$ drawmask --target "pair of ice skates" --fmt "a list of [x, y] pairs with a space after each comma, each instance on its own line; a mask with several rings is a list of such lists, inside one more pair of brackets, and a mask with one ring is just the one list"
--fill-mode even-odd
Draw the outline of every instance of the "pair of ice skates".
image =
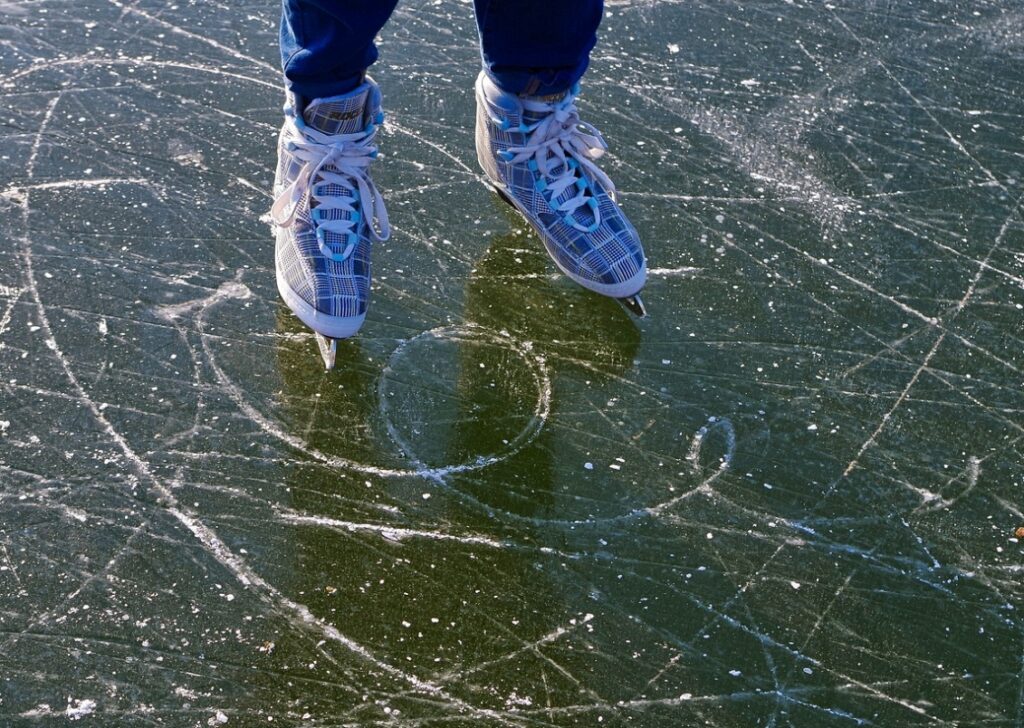
[[[312, 100], [300, 112], [291, 96], [279, 141], [279, 158], [270, 217], [276, 229], [276, 263], [278, 290], [286, 303], [315, 333], [327, 368], [332, 369], [337, 340], [354, 336], [365, 320], [370, 293], [372, 243], [388, 239], [390, 232], [384, 200], [368, 173], [377, 152], [375, 138], [383, 119], [380, 90], [368, 77], [356, 90], [341, 96]], [[614, 184], [595, 162], [607, 147], [598, 130], [579, 119], [575, 99], [579, 87], [551, 97], [521, 97], [501, 91], [483, 72], [476, 81], [476, 150], [489, 184], [532, 225], [560, 270], [585, 288], [619, 300], [636, 315], [646, 315], [639, 294], [646, 281], [646, 262], [639, 237], [616, 203]]]

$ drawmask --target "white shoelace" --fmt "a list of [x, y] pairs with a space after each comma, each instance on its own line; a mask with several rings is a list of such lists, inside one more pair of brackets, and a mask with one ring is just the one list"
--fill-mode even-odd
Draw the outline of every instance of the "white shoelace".
[[[308, 127], [302, 130], [302, 139], [289, 141], [286, 148], [305, 163], [295, 180], [278, 195], [270, 211], [271, 220], [278, 226], [288, 227], [295, 223], [302, 201], [309, 199], [312, 219], [321, 253], [329, 259], [340, 262], [351, 256], [358, 241], [361, 212], [354, 206], [360, 203], [366, 215], [371, 238], [377, 241], [387, 240], [391, 234], [383, 197], [368, 174], [368, 169], [378, 151], [373, 142], [378, 126], [371, 124], [367, 129], [356, 133], [328, 135]], [[345, 237], [346, 246], [343, 252], [337, 254], [327, 244], [325, 232], [332, 232]], [[328, 184], [337, 185], [350, 192], [352, 196], [318, 194], [315, 188]], [[342, 210], [350, 213], [348, 219], [320, 219], [317, 210]]]
[[[596, 199], [591, 192], [587, 171], [603, 186], [607, 194], [614, 200], [615, 187], [611, 180], [595, 163], [607, 150], [607, 145], [599, 131], [592, 125], [580, 120], [574, 96], [570, 91], [562, 100], [551, 103], [532, 100], [522, 100], [523, 108], [532, 112], [545, 114], [541, 120], [532, 124], [521, 124], [518, 130], [527, 134], [527, 144], [508, 148], [502, 157], [514, 165], [533, 159], [554, 201], [570, 186], [576, 185], [580, 189], [575, 196], [559, 204], [555, 209], [566, 217], [576, 229], [591, 233], [600, 226], [600, 215]], [[584, 205], [590, 205], [595, 222], [588, 228], [576, 222], [572, 216], [575, 211]], [[508, 128], [507, 122], [495, 118], [498, 125]], [[560, 164], [563, 168], [556, 177], [552, 173]]]

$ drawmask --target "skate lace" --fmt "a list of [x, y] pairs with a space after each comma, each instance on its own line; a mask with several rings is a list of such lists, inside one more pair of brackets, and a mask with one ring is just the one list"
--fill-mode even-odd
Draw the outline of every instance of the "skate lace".
[[[308, 199], [319, 248], [322, 254], [330, 260], [343, 261], [352, 254], [359, 240], [359, 224], [362, 219], [361, 206], [366, 213], [369, 233], [373, 240], [384, 241], [390, 237], [389, 220], [382, 195], [368, 174], [368, 168], [377, 154], [377, 147], [373, 142], [377, 129], [377, 124], [371, 124], [358, 133], [328, 135], [308, 127], [302, 130], [302, 139], [288, 141], [285, 148], [305, 164], [294, 181], [277, 195], [270, 212], [270, 219], [279, 227], [290, 227], [296, 221], [303, 202]], [[330, 247], [326, 239], [327, 231], [343, 237], [346, 247], [339, 254]], [[349, 192], [351, 196], [323, 193], [326, 185], [336, 185]], [[325, 219], [321, 213], [331, 210], [340, 210], [350, 214], [340, 219]]]
[[[524, 110], [544, 115], [540, 120], [529, 124], [521, 123], [517, 130], [526, 134], [526, 143], [521, 146], [512, 146], [498, 155], [512, 164], [527, 163], [541, 174], [543, 181], [542, 190], [549, 190], [552, 204], [571, 186], [579, 188], [576, 195], [554, 206], [555, 210], [563, 214], [566, 222], [582, 232], [595, 232], [600, 225], [601, 218], [593, 184], [594, 179], [600, 182], [608, 195], [614, 199], [615, 187], [611, 180], [595, 163], [607, 150], [607, 145], [599, 131], [592, 125], [580, 120], [573, 93], [569, 91], [563, 99], [552, 103], [533, 100], [522, 100]], [[590, 226], [584, 225], [574, 219], [573, 213], [585, 205], [590, 208], [594, 221]], [[504, 129], [512, 128], [508, 120], [494, 119]]]

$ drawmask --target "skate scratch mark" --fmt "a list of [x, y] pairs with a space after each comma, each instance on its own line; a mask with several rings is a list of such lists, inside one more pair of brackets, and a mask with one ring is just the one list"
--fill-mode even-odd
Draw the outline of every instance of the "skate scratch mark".
[[[378, 381], [378, 404], [389, 435], [407, 457], [417, 465], [417, 472], [426, 477], [439, 481], [446, 475], [461, 472], [468, 466], [475, 465], [474, 469], [507, 459], [531, 443], [539, 433], [549, 415], [552, 393], [550, 378], [545, 360], [532, 352], [532, 343], [516, 343], [508, 337], [476, 324], [466, 324], [461, 326], [443, 327], [430, 330], [403, 341], [393, 352], [384, 368]], [[465, 341], [480, 340], [514, 351], [531, 369], [538, 389], [538, 399], [532, 420], [517, 436], [510, 441], [502, 453], [477, 458], [475, 462], [438, 469], [429, 467], [421, 462], [410, 445], [404, 440], [391, 421], [388, 400], [385, 389], [395, 365], [405, 354], [407, 348], [419, 340], [429, 338], [460, 342]]]
[[908, 701], [880, 690], [874, 685], [860, 680], [841, 671], [830, 668], [819, 660], [802, 652], [795, 648], [749, 626], [729, 614], [729, 610], [754, 584], [761, 576], [769, 564], [790, 544], [783, 541], [762, 565], [736, 592], [723, 606], [717, 608], [690, 594], [682, 594], [686, 599], [712, 616], [688, 643], [681, 643], [680, 648], [699, 653], [694, 643], [719, 622], [723, 622], [736, 629], [751, 636], [763, 645], [786, 653], [798, 660], [805, 661], [820, 670], [828, 672], [851, 684], [860, 688], [880, 699], [899, 705], [920, 715], [929, 716], [924, 709]]
[[655, 685], [660, 679], [660, 678], [676, 665], [683, 656], [683, 652], [679, 652], [671, 657], [661, 669], [651, 678], [645, 684], [641, 692], [647, 691]]
[[849, 476], [858, 465], [861, 458], [864, 454], [876, 441], [885, 428], [892, 416], [904, 401], [922, 373], [926, 368], [942, 343], [945, 339], [946, 333], [942, 331], [929, 351], [889, 410], [885, 413], [876, 428], [863, 444], [845, 468], [841, 476], [826, 493], [826, 497], [832, 493], [839, 481]]
[[[487, 280], [559, 280], [565, 277], [559, 273], [514, 273], [512, 274], [502, 274], [488, 275]], [[703, 268], [687, 266], [672, 268], [648, 268], [648, 275], [668, 278], [673, 277], [686, 277], [702, 272]]]
[[306, 515], [290, 509], [274, 507], [275, 514], [279, 520], [286, 523], [317, 526], [351, 532], [365, 532], [376, 533], [389, 540], [398, 541], [408, 538], [421, 538], [440, 541], [452, 541], [469, 545], [480, 545], [498, 549], [506, 548], [507, 544], [485, 536], [451, 534], [439, 531], [433, 531], [377, 524], [346, 521], [327, 517]]
[[93, 66], [125, 66], [132, 68], [143, 66], [201, 72], [238, 80], [242, 80], [276, 90], [280, 91], [280, 84], [214, 67], [171, 61], [160, 61], [149, 58], [99, 58], [86, 56], [42, 62], [14, 73], [0, 80], [0, 86], [11, 88], [16, 86], [15, 82], [25, 77], [47, 69], [68, 66], [74, 67]]
[[176, 304], [172, 304], [156, 307], [153, 312], [158, 316], [168, 321], [174, 321], [185, 314], [201, 309], [206, 306], [211, 305], [223, 300], [232, 298], [245, 299], [251, 295], [249, 289], [243, 284], [239, 282], [241, 271], [239, 271], [234, 280], [224, 283], [209, 296], [205, 298], [191, 300]]
[[[93, 584], [99, 581], [106, 579], [118, 563], [131, 549], [135, 541], [148, 530], [150, 524], [149, 520], [144, 520], [135, 527], [130, 535], [116, 552], [99, 571], [89, 575], [79, 583], [77, 587], [61, 599], [59, 603], [35, 615], [29, 623], [20, 629], [18, 633], [10, 634], [0, 646], [0, 651], [5, 651], [11, 643], [16, 641], [39, 626], [49, 622], [68, 605]], [[84, 520], [84, 514], [80, 514], [65, 506], [65, 514], [80, 521]], [[55, 619], [58, 624], [66, 618], [66, 614]]]
[[931, 244], [949, 254], [981, 266], [986, 270], [1006, 278], [1024, 289], [1024, 277], [1016, 275], [991, 264], [971, 256], [947, 244], [943, 243], [933, 236], [925, 235], [896, 221], [887, 221], [895, 228], [922, 241]]
[[[583, 626], [591, 623], [594, 618], [593, 614], [587, 613], [570, 621], [569, 626], [560, 625], [550, 632], [535, 640], [524, 644], [517, 649], [498, 658], [480, 663], [468, 668], [462, 667], [457, 671], [451, 671], [439, 676], [439, 682], [446, 683], [457, 678], [465, 678], [499, 664], [507, 662], [527, 652], [531, 652], [541, 659], [548, 660], [538, 649], [542, 646], [553, 643]], [[564, 673], [564, 668], [555, 668], [560, 670]]]
[[28, 191], [43, 190], [95, 188], [105, 189], [109, 185], [124, 184], [128, 185], [148, 187], [152, 189], [159, 189], [151, 181], [144, 178], [88, 178], [84, 179], [68, 179], [57, 181], [33, 184], [28, 186], [12, 185], [1, 191], [0, 196], [13, 201], [19, 201]]
[[[532, 347], [477, 325], [432, 329], [403, 341], [392, 354], [382, 372], [378, 386], [378, 397], [389, 435], [416, 468], [388, 468], [357, 462], [310, 447], [300, 438], [288, 433], [249, 403], [244, 393], [219, 366], [205, 329], [205, 316], [213, 305], [232, 299], [244, 299], [252, 294], [236, 277], [235, 281], [227, 282], [207, 297], [160, 309], [164, 316], [170, 311], [177, 314], [194, 311], [194, 319], [207, 360], [219, 383], [244, 414], [266, 433], [329, 467], [391, 478], [412, 477], [432, 480], [485, 512], [499, 512], [511, 519], [528, 523], [571, 527], [625, 523], [658, 516], [695, 493], [708, 493], [712, 485], [731, 465], [736, 445], [734, 428], [728, 418], [713, 418], [694, 435], [689, 451], [691, 462], [698, 460], [704, 440], [711, 431], [721, 428], [726, 434], [726, 451], [719, 465], [712, 474], [685, 492], [666, 501], [614, 516], [584, 519], [547, 519], [525, 516], [484, 503], [474, 496], [461, 490], [448, 481], [449, 476], [480, 470], [512, 457], [530, 445], [539, 434], [550, 413], [552, 390], [548, 369], [543, 359], [532, 353]], [[410, 344], [425, 337], [442, 338], [483, 338], [510, 349], [521, 356], [530, 365], [538, 387], [538, 399], [531, 423], [512, 440], [505, 451], [460, 464], [432, 467], [424, 465], [390, 422], [383, 388], [395, 362]]]
[[[489, 506], [475, 497], [451, 485], [443, 477], [455, 471], [439, 472], [436, 478], [438, 482], [485, 511], [500, 510], [503, 514], [516, 520], [570, 527], [629, 522], [648, 517], [655, 517], [694, 494], [710, 492], [710, 485], [730, 466], [735, 450], [735, 433], [731, 422], [725, 418], [710, 418], [708, 424], [701, 428], [692, 440], [690, 451], [690, 458], [695, 470], [699, 470], [698, 459], [704, 439], [711, 430], [722, 428], [725, 432], [727, 450], [718, 468], [712, 475], [682, 494], [664, 502], [616, 516], [581, 520], [559, 519], [539, 519], [520, 515], [507, 510]], [[389, 434], [407, 457], [415, 463], [421, 463], [413, 449], [394, 428], [387, 415], [387, 400], [383, 390], [386, 377], [382, 375], [378, 389], [380, 404]], [[450, 336], [459, 336], [459, 330], [454, 328], [449, 331], [442, 329], [427, 332], [408, 341], [412, 341], [425, 335], [438, 335], [443, 332]], [[550, 381], [546, 381], [544, 401], [546, 410], [550, 405]], [[475, 325], [467, 328], [478, 336], [483, 332], [493, 337], [487, 330]], [[384, 372], [390, 371], [393, 363], [401, 351], [400, 346], [392, 356]], [[425, 467], [418, 472], [430, 472]]]
[[499, 511], [508, 518], [537, 525], [549, 525], [566, 527], [572, 529], [580, 527], [594, 527], [630, 523], [649, 518], [656, 518], [662, 516], [674, 506], [696, 494], [713, 494], [712, 484], [730, 468], [735, 452], [736, 443], [735, 432], [731, 421], [726, 418], [712, 417], [693, 437], [687, 459], [690, 461], [696, 474], [700, 472], [699, 459], [705, 438], [712, 430], [720, 429], [724, 431], [726, 442], [726, 451], [721, 458], [717, 467], [711, 474], [679, 495], [665, 501], [649, 506], [636, 508], [626, 513], [612, 516], [582, 519], [548, 519], [523, 516], [514, 512], [488, 505], [480, 501], [473, 496], [453, 488], [460, 496], [488, 512]]
[[[981, 460], [975, 456], [969, 456], [964, 476], [957, 476], [947, 479], [946, 483], [936, 493], [907, 484], [907, 486], [921, 495], [923, 499], [921, 505], [914, 509], [913, 514], [932, 511], [950, 507], [973, 490], [977, 484], [980, 476], [980, 468]], [[963, 485], [958, 491], [947, 497], [943, 493], [948, 490], [951, 485], [958, 481], [962, 481]]]
[[438, 143], [423, 137], [418, 133], [407, 128], [393, 121], [388, 120], [385, 124], [385, 130], [392, 128], [399, 132], [407, 135], [419, 142], [428, 146], [436, 150], [454, 162], [461, 170], [475, 178], [480, 177], [479, 173], [474, 170]]
[[[205, 316], [212, 305], [233, 298], [246, 298], [251, 295], [248, 288], [236, 281], [225, 283], [209, 297], [173, 306], [175, 312], [197, 310], [195, 321], [208, 361], [217, 379], [237, 406], [264, 431], [327, 466], [384, 477], [416, 477], [442, 482], [445, 476], [479, 470], [512, 457], [534, 441], [549, 416], [552, 392], [548, 369], [542, 358], [533, 354], [528, 345], [518, 343], [510, 338], [488, 332], [488, 336], [521, 356], [530, 367], [538, 388], [538, 398], [531, 421], [509, 444], [504, 452], [480, 457], [470, 462], [439, 467], [391, 468], [375, 466], [324, 453], [307, 445], [303, 440], [285, 431], [250, 404], [242, 391], [220, 367], [209, 344], [205, 328]], [[391, 361], [411, 343], [423, 337], [444, 335], [447, 329], [438, 329], [425, 332], [402, 342], [392, 355]], [[380, 377], [383, 384], [390, 369], [390, 361]]]
[[[289, 613], [298, 620], [297, 624], [316, 631], [392, 677], [406, 683], [419, 692], [438, 696], [457, 708], [467, 710], [478, 716], [499, 720], [506, 725], [515, 725], [520, 719], [513, 716], [509, 718], [496, 711], [470, 705], [430, 682], [425, 681], [378, 658], [366, 648], [340, 632], [337, 628], [313, 615], [305, 605], [293, 601], [251, 569], [243, 560], [227, 547], [215, 532], [180, 504], [173, 491], [154, 474], [148, 464], [138, 456], [128, 442], [113, 426], [82, 385], [56, 340], [35, 279], [31, 238], [26, 234], [22, 239], [22, 257], [27, 283], [26, 288], [35, 304], [48, 348], [52, 351], [82, 405], [89, 411], [104, 433], [116, 444], [139, 477], [150, 484], [166, 503], [165, 510], [189, 530], [210, 555], [231, 573], [245, 587], [249, 588], [272, 609]], [[33, 179], [35, 165], [46, 128], [62, 96], [57, 94], [50, 103], [34, 140], [26, 167], [28, 179]], [[23, 218], [23, 229], [29, 230], [30, 207], [27, 195], [20, 204]]]
[[712, 492], [712, 484], [724, 473], [730, 468], [735, 454], [736, 444], [736, 439], [734, 427], [729, 419], [711, 417], [707, 423], [699, 429], [692, 439], [687, 458], [696, 473], [700, 471], [700, 465], [699, 461], [705, 440], [710, 433], [719, 429], [723, 431], [726, 439], [726, 451], [721, 457], [717, 467], [712, 474], [699, 483], [696, 487], [670, 500], [642, 510], [641, 513], [652, 516], [657, 516], [683, 500], [699, 493], [707, 494]]
[[[870, 284], [851, 275], [831, 264], [827, 259], [819, 258], [781, 238], [757, 231], [788, 249], [808, 259], [813, 265], [821, 267], [893, 305], [910, 315], [941, 331], [943, 336], [950, 335], [965, 346], [981, 353], [1014, 372], [1018, 374], [1024, 373], [1013, 363], [980, 346], [964, 336], [949, 329], [948, 323], [940, 318], [928, 315], [877, 289]], [[723, 237], [724, 245], [750, 255], [731, 240]], [[998, 240], [1000, 246], [1007, 227], [1005, 223]], [[989, 251], [982, 263], [987, 263], [996, 250]], [[985, 265], [980, 265], [979, 272], [983, 272]], [[752, 230], [758, 231], [754, 226], [747, 225]]]
[[[946, 337], [947, 331], [943, 330], [893, 405], [885, 414], [873, 433], [863, 444], [838, 479], [834, 481], [826, 493], [825, 498], [832, 493], [840, 481], [846, 477], [855, 469], [866, 450], [874, 444], [894, 413], [902, 404], [922, 373], [926, 368]], [[985, 271], [985, 265], [1002, 246], [1004, 239], [1012, 221], [1017, 218], [1019, 208], [1024, 199], [1023, 195], [1018, 198], [1005, 219], [992, 245], [979, 265], [967, 289], [946, 320], [947, 325], [952, 323], [964, 309], [972, 297], [981, 278]]]
[[1010, 513], [1020, 520], [1024, 520], [1024, 512], [1014, 504], [996, 495], [991, 495], [989, 496]]
[[674, 268], [652, 268], [647, 271], [651, 275], [665, 277], [683, 277], [693, 275], [702, 271], [702, 268], [689, 266], [682, 266]]
[[254, 191], [265, 197], [272, 198], [273, 196], [269, 190], [259, 186], [252, 182], [241, 177], [235, 177], [234, 182], [238, 184]]
[[23, 292], [23, 289], [15, 289], [4, 286], [0, 291], [0, 295], [9, 296], [9, 300], [0, 319], [0, 349], [4, 348], [5, 343], [2, 339], [8, 328], [12, 319], [14, 309]]
[[192, 39], [210, 46], [234, 58], [271, 72], [276, 75], [281, 72], [278, 67], [242, 53], [213, 39], [188, 31], [163, 19], [150, 14], [133, 6], [128, 5], [118, 0], [107, 0], [124, 13], [135, 14], [155, 24], [168, 28], [172, 33]]
[[11, 572], [18, 587], [19, 591], [22, 589], [22, 583], [14, 563], [11, 559], [5, 544], [0, 541], [0, 549], [2, 549], [4, 558], [8, 565], [8, 570]]

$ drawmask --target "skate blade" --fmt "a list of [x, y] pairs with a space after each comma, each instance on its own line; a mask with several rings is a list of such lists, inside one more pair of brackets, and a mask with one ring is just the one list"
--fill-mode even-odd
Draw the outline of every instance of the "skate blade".
[[518, 209], [507, 193], [502, 188], [488, 180], [485, 184], [502, 199], [506, 203], [514, 209], [518, 211]]
[[647, 315], [647, 310], [639, 294], [619, 299], [617, 300], [629, 311], [640, 318], [645, 318]]
[[315, 333], [316, 341], [327, 371], [333, 370], [335, 363], [337, 351], [337, 339], [328, 338], [321, 334]]

